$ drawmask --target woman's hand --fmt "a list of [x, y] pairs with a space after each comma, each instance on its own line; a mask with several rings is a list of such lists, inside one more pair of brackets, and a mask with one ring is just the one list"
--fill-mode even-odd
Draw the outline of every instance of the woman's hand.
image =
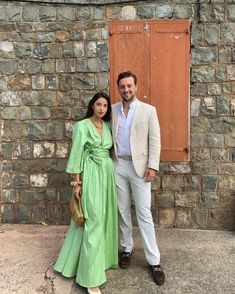
[[74, 188], [73, 193], [76, 198], [79, 199], [79, 197], [82, 197], [82, 187], [83, 186], [79, 185], [75, 187]]

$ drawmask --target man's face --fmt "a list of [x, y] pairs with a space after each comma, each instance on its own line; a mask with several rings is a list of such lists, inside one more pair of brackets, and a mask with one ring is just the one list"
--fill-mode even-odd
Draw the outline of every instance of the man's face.
[[124, 101], [129, 102], [133, 100], [136, 96], [137, 88], [134, 82], [134, 78], [132, 77], [126, 77], [128, 78], [124, 78], [119, 81], [118, 89], [119, 93]]

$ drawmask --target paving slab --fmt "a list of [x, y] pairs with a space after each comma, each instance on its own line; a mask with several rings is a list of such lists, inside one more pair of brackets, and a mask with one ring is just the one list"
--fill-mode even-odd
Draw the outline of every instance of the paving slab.
[[[121, 269], [107, 271], [107, 281], [101, 288], [103, 294], [151, 294], [155, 293], [164, 294], [235, 294], [235, 231], [227, 231], [190, 230], [170, 229], [156, 229], [158, 243], [161, 253], [161, 263], [166, 275], [165, 285], [160, 287], [154, 284], [144, 254], [138, 228], [134, 228], [134, 235], [135, 247], [130, 268], [125, 270]], [[53, 264], [57, 256], [69, 226], [56, 226], [12, 224], [0, 224], [0, 294], [10, 294], [14, 293], [25, 294], [43, 293], [48, 294], [73, 294], [86, 293], [86, 289], [79, 287], [73, 279], [64, 278], [53, 270]]]

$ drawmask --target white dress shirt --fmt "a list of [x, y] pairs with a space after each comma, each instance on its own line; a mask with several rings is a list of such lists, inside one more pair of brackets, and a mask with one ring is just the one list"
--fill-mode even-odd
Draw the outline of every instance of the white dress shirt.
[[123, 102], [121, 108], [119, 115], [118, 123], [117, 140], [117, 155], [120, 156], [131, 156], [130, 139], [131, 126], [136, 106], [136, 100], [135, 100], [130, 104], [127, 118], [125, 115], [123, 108]]

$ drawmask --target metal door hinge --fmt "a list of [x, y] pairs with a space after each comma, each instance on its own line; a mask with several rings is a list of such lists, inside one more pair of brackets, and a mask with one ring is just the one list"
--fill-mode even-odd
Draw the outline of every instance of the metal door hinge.
[[148, 30], [149, 28], [149, 26], [147, 22], [143, 25], [144, 30]]

